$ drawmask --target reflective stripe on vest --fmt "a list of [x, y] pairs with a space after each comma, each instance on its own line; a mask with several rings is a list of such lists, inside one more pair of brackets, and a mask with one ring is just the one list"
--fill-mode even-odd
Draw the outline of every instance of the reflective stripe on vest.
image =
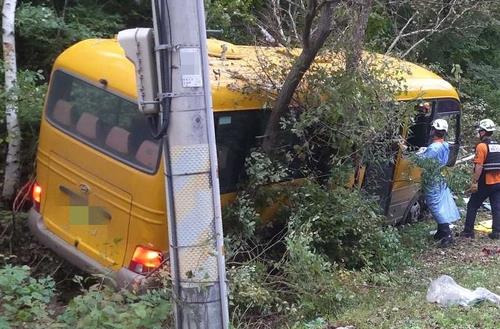
[[493, 141], [489, 141], [487, 142], [486, 142], [488, 149], [488, 153], [484, 164], [483, 165], [484, 170], [488, 172], [495, 171], [500, 171], [500, 144], [497, 143]]

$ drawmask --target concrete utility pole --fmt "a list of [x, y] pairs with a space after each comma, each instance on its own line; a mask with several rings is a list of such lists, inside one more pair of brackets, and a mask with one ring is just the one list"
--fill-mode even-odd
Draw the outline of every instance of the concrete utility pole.
[[[118, 40], [136, 67], [138, 88], [139, 110], [154, 119], [158, 117], [158, 103], [161, 107], [160, 132], [165, 134], [163, 140], [163, 152], [164, 156], [171, 271], [175, 304], [176, 329], [227, 329], [229, 323], [220, 199], [214, 126], [208, 64], [204, 7], [204, 0], [153, 0], [154, 43], [152, 47], [151, 29], [134, 29], [120, 32]], [[152, 58], [151, 49], [156, 50], [156, 62]], [[158, 84], [153, 81], [158, 76]], [[151, 71], [156, 66], [156, 72]], [[158, 97], [151, 97], [157, 93]]]
[[166, 167], [167, 201], [168, 209], [171, 271], [176, 302], [176, 328], [228, 328], [228, 313], [220, 200], [210, 82], [209, 76], [204, 7], [203, 0], [153, 0], [154, 16], [154, 29], [158, 53], [157, 60], [163, 111], [163, 115], [168, 115], [168, 130], [164, 143], [164, 156]]

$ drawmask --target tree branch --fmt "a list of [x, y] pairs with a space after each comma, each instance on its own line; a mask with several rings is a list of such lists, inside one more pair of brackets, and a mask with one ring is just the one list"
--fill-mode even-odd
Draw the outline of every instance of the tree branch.
[[317, 0], [308, 0], [306, 14], [304, 22], [304, 27], [302, 35], [302, 44], [304, 49], [308, 49], [310, 46], [310, 41], [312, 25], [317, 13]]
[[413, 20], [417, 14], [416, 11], [410, 18], [404, 26], [400, 31], [397, 37], [396, 37], [388, 48], [386, 52], [386, 54], [390, 53], [394, 48], [401, 38], [405, 37], [405, 34], [403, 34], [406, 29], [410, 24]]
[[317, 28], [312, 36], [310, 34], [313, 22], [318, 13], [318, 8], [316, 0], [309, 0], [307, 14], [305, 18], [305, 27], [303, 35], [303, 48], [301, 53], [292, 66], [280, 90], [267, 125], [263, 144], [263, 148], [267, 153], [271, 152], [277, 141], [280, 129], [279, 124], [281, 117], [288, 111], [290, 103], [301, 80], [313, 62], [318, 52], [326, 41], [332, 30], [331, 28], [333, 15], [333, 10], [334, 4], [337, 4], [341, 1], [325, 1], [320, 10]]
[[[416, 11], [407, 21], [403, 27], [386, 51], [386, 55], [393, 51], [402, 40], [424, 34], [417, 42], [404, 52], [403, 57], [408, 55], [412, 51], [419, 45], [433, 35], [454, 28], [457, 24], [467, 13], [480, 7], [480, 5], [486, 3], [483, 1], [473, 1], [475, 2], [452, 0], [443, 4], [441, 1], [431, 0], [426, 3], [428, 10], [430, 10], [435, 19], [430, 26], [424, 26], [411, 32], [406, 32], [409, 28], [411, 23], [415, 23], [415, 19], [418, 13], [425, 12], [426, 8], [422, 7], [422, 3], [419, 3], [418, 12], [416, 7]], [[405, 5], [411, 5], [411, 2], [407, 1], [402, 4], [398, 3], [400, 6]], [[441, 5], [437, 8], [432, 6], [439, 3]], [[395, 11], [393, 11], [393, 15], [395, 15]], [[397, 18], [394, 18], [395, 23]]]

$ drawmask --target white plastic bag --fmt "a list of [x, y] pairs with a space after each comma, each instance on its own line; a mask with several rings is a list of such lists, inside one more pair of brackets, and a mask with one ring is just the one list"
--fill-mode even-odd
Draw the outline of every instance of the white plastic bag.
[[449, 276], [443, 275], [432, 281], [428, 289], [426, 298], [428, 302], [435, 303], [445, 306], [459, 305], [464, 306], [470, 306], [482, 301], [487, 300], [500, 306], [500, 296], [495, 294], [484, 288], [477, 288], [473, 291], [460, 286]]

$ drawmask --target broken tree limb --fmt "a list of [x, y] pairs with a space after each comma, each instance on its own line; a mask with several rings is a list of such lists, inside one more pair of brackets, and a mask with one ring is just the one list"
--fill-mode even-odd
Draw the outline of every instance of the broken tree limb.
[[470, 154], [472, 155], [469, 155], [456, 161], [456, 165], [466, 162], [470, 161], [470, 160], [474, 159], [475, 154]]

